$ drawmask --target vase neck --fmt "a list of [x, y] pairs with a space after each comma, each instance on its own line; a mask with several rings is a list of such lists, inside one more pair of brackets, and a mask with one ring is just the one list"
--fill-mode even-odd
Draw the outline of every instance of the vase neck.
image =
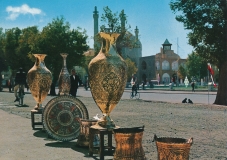
[[100, 32], [99, 35], [101, 36], [102, 40], [102, 45], [101, 49], [102, 53], [104, 53], [106, 55], [112, 54], [116, 54], [116, 41], [118, 37], [121, 34], [115, 33], [110, 33]]
[[66, 59], [68, 54], [66, 53], [62, 53], [60, 54], [63, 58], [63, 67], [66, 67]]
[[32, 54], [34, 55], [36, 59], [36, 64], [35, 62], [36, 66], [41, 66], [41, 67], [45, 66], [44, 60], [46, 56], [46, 54]]

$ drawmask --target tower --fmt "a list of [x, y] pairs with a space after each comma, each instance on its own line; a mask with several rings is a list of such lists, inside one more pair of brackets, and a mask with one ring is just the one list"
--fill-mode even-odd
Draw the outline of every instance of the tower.
[[99, 16], [96, 5], [95, 8], [95, 9], [93, 13], [94, 25], [94, 49], [97, 44], [96, 35], [97, 35], [99, 31], [98, 26], [98, 20]]
[[120, 15], [121, 23], [121, 32], [124, 32], [125, 30], [125, 22], [126, 18], [125, 17], [124, 11], [123, 9]]
[[[168, 39], [166, 39], [164, 43], [161, 45], [163, 45], [163, 49], [164, 51], [168, 50], [171, 50], [171, 45], [173, 45], [169, 43]], [[165, 53], [166, 52], [164, 52], [164, 53]]]
[[138, 36], [139, 30], [136, 25], [135, 33], [136, 41], [138, 41]]

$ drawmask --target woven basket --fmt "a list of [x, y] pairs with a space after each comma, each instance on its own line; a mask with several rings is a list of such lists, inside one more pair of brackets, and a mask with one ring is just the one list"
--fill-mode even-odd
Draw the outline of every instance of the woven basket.
[[114, 135], [116, 143], [116, 147], [113, 160], [145, 160], [145, 154], [142, 145], [142, 139], [144, 128], [145, 127], [136, 127], [134, 128], [124, 128], [114, 129]]
[[158, 154], [158, 160], [189, 160], [189, 156], [190, 148], [192, 144], [193, 138], [188, 139], [178, 138], [166, 137], [162, 137], [158, 138], [155, 134], [154, 139], [156, 143]]

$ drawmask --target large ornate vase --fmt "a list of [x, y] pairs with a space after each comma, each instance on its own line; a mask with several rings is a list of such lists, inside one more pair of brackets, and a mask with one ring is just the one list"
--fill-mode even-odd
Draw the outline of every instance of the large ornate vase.
[[113, 121], [110, 117], [110, 113], [115, 107], [121, 98], [125, 88], [127, 77], [127, 67], [125, 62], [121, 56], [116, 52], [116, 41], [119, 35], [120, 34], [114, 33], [109, 33], [99, 32], [100, 35], [103, 41], [101, 49], [98, 55], [94, 58], [91, 61], [88, 68], [89, 70], [89, 81], [92, 95], [94, 100], [102, 112], [104, 116], [96, 123], [100, 126], [104, 128], [115, 128], [115, 125]]
[[59, 91], [59, 95], [69, 95], [71, 83], [70, 80], [70, 75], [67, 68], [66, 63], [66, 59], [68, 54], [66, 53], [62, 53], [60, 54], [63, 58], [63, 64], [59, 77], [58, 83]]
[[28, 72], [27, 77], [27, 81], [28, 85], [33, 97], [37, 103], [37, 104], [34, 109], [42, 109], [42, 103], [48, 94], [52, 81], [52, 75], [50, 71], [46, 68], [44, 61], [46, 54], [32, 54], [35, 56], [36, 60], [35, 64], [34, 65]]

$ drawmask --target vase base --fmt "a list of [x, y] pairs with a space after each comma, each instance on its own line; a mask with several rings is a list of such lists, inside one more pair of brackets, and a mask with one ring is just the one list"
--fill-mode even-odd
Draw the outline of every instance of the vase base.
[[111, 129], [120, 128], [118, 127], [117, 127], [112, 119], [108, 116], [103, 116], [102, 118], [98, 120], [95, 126], [97, 127], [95, 128], [100, 128]]
[[34, 110], [43, 110], [42, 104], [37, 104], [34, 108]]

